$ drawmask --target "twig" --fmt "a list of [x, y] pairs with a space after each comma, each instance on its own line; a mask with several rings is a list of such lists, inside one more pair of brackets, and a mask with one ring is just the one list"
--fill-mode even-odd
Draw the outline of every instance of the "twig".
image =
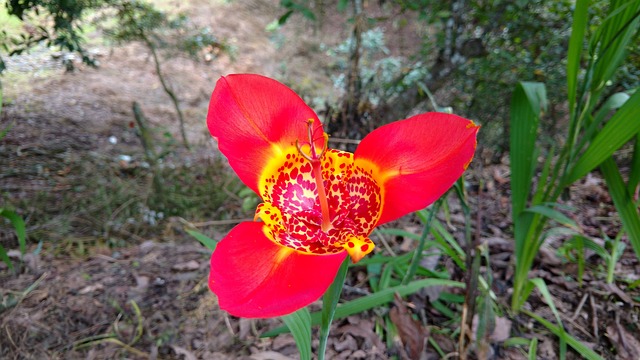
[[116, 209], [113, 212], [110, 217], [110, 222], [113, 222], [118, 214], [132, 203], [138, 199], [135, 197], [133, 197], [131, 198], [122, 204]]
[[392, 257], [396, 257], [397, 255], [391, 248], [387, 241], [385, 237], [378, 232], [376, 230], [376, 234], [377, 236], [380, 240], [385, 248], [389, 253]]
[[228, 314], [225, 313], [224, 316], [224, 321], [227, 328], [231, 334], [232, 336], [236, 336], [236, 335], [231, 325]]
[[616, 329], [618, 333], [619, 341], [622, 346], [627, 354], [631, 354], [626, 340], [622, 329], [620, 323], [619, 313], [617, 310], [615, 313], [615, 321]]
[[588, 293], [585, 293], [581, 299], [576, 310], [572, 316], [571, 316], [570, 320], [575, 320], [578, 316], [581, 310], [585, 303], [588, 296]]
[[590, 291], [589, 293], [590, 305], [592, 313], [592, 324], [594, 331], [594, 337], [597, 338], [599, 337], [598, 320], [597, 311], [593, 295]]
[[[26, 297], [45, 279], [49, 274], [48, 272], [45, 272], [32, 284], [26, 289], [20, 293], [20, 296], [11, 310], [10, 314], [14, 312], [19, 306]], [[5, 319], [10, 319], [12, 315], [8, 315]]]

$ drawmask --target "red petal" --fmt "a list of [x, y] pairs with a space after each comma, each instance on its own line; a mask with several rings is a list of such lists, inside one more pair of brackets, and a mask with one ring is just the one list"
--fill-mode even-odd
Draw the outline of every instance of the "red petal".
[[332, 283], [341, 264], [347, 255], [346, 251], [330, 255], [315, 255], [298, 252], [294, 250], [277, 244], [268, 239], [263, 232], [263, 222], [244, 222], [235, 227], [217, 246], [211, 258], [211, 270], [209, 280], [209, 287], [218, 297], [220, 308], [235, 316], [251, 318], [262, 318], [279, 316], [294, 312], [318, 299]]
[[440, 113], [426, 113], [380, 127], [372, 132], [362, 140], [355, 152], [355, 165], [377, 168], [374, 175], [381, 185], [383, 194], [382, 214], [377, 224], [385, 223], [409, 213], [426, 207], [446, 192], [461, 175], [472, 159], [476, 146], [476, 135], [479, 128], [473, 122], [455, 115]]
[[[259, 177], [267, 162], [272, 158], [279, 155], [279, 150], [295, 145], [295, 140], [308, 141], [308, 120], [313, 119], [320, 124], [316, 114], [302, 99], [286, 86], [272, 79], [257, 75], [245, 74], [224, 76], [218, 81], [212, 95], [207, 116], [207, 124], [212, 136], [218, 140], [219, 149], [229, 160], [231, 166], [245, 184], [257, 192]], [[323, 139], [318, 139], [317, 146], [323, 146]]]

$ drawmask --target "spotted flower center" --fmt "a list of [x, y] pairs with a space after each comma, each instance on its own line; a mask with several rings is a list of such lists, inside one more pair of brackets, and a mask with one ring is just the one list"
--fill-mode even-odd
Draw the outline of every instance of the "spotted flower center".
[[262, 219], [266, 225], [266, 234], [272, 241], [301, 252], [317, 254], [330, 254], [347, 250], [355, 263], [373, 250], [374, 245], [368, 237], [378, 220], [381, 207], [381, 189], [372, 176], [374, 169], [355, 166], [352, 153], [325, 148], [313, 148], [311, 142], [303, 144], [298, 144], [289, 148], [269, 163], [262, 175], [259, 187], [261, 197], [265, 201], [256, 209], [256, 218]]

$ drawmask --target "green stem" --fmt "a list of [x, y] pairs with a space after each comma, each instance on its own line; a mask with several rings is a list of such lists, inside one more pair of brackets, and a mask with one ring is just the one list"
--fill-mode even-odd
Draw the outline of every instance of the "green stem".
[[421, 260], [423, 255], [423, 252], [427, 237], [430, 231], [435, 215], [438, 211], [443, 201], [444, 196], [435, 202], [424, 225], [423, 231], [419, 240], [417, 247], [414, 252], [413, 257], [410, 264], [407, 272], [404, 277], [402, 281], [402, 285], [405, 285], [412, 280], [416, 273]]
[[331, 325], [344, 283], [350, 260], [348, 256], [342, 264], [332, 284], [323, 296], [323, 306], [321, 316], [321, 324], [318, 354], [318, 360], [324, 360], [328, 337]]

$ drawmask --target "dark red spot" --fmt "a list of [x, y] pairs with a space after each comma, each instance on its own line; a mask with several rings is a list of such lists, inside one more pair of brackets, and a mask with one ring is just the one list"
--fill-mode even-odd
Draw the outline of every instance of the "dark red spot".
[[350, 248], [354, 248], [355, 246], [355, 244], [354, 243], [350, 241], [349, 243], [348, 241], [348, 245]]
[[368, 250], [369, 246], [368, 244], [365, 244], [361, 246], [361, 250], [362, 252], [366, 252]]

